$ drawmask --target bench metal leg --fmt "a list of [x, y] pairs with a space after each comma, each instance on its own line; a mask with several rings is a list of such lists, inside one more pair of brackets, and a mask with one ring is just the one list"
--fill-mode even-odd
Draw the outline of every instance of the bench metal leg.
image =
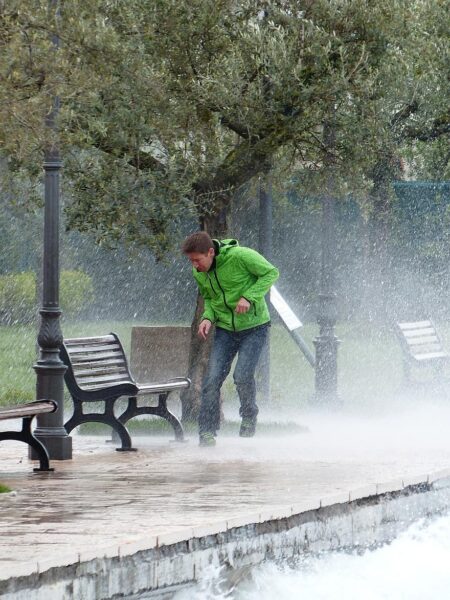
[[403, 359], [404, 382], [407, 385], [411, 384], [411, 365], [409, 361]]
[[184, 431], [180, 422], [174, 414], [169, 411], [167, 404], [168, 393], [161, 393], [159, 396], [159, 401], [157, 406], [147, 407], [149, 406], [139, 407], [137, 405], [137, 397], [130, 397], [128, 401], [128, 405], [125, 411], [120, 415], [119, 420], [124, 424], [133, 417], [140, 415], [155, 415], [167, 420], [174, 430], [176, 441], [184, 441]]
[[174, 430], [176, 441], [184, 441], [184, 431], [182, 426], [180, 422], [176, 416], [167, 408], [167, 395], [161, 394], [159, 397], [159, 403], [158, 407], [160, 410], [160, 416], [168, 421], [172, 426]]
[[33, 448], [37, 454], [40, 465], [39, 468], [32, 469], [37, 472], [53, 471], [54, 469], [50, 467], [48, 451], [42, 443], [36, 438], [34, 436], [31, 430], [31, 424], [34, 417], [26, 417], [22, 419], [22, 431], [9, 431], [0, 433], [0, 441], [9, 440], [21, 441], [27, 444]]
[[70, 433], [74, 428], [83, 423], [94, 422], [102, 423], [111, 426], [120, 439], [122, 445], [120, 448], [116, 448], [117, 451], [136, 451], [136, 448], [132, 448], [132, 441], [128, 431], [125, 426], [114, 414], [114, 401], [105, 402], [105, 413], [82, 413], [82, 405], [79, 400], [74, 406], [74, 413], [64, 426], [67, 432]]
[[445, 366], [443, 361], [438, 360], [435, 365], [434, 368], [434, 380], [437, 381], [443, 381], [444, 367]]

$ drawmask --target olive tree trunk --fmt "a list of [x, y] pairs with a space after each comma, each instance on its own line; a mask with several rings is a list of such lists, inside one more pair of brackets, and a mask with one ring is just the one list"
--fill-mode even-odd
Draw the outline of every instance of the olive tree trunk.
[[[199, 338], [197, 334], [198, 328], [203, 310], [203, 299], [198, 293], [195, 313], [191, 326], [191, 335], [189, 357], [188, 376], [192, 382], [190, 388], [183, 391], [181, 395], [182, 411], [182, 418], [183, 422], [197, 420], [200, 407], [202, 382], [205, 374], [211, 349], [214, 331], [214, 327], [212, 327], [206, 341]], [[212, 238], [225, 238], [227, 235], [227, 209], [225, 208], [216, 214], [210, 215], [202, 218], [200, 222], [200, 228], [208, 232]]]
[[381, 156], [372, 173], [373, 187], [371, 194], [372, 212], [368, 225], [368, 249], [367, 256], [368, 260], [365, 290], [365, 306], [369, 308], [369, 320], [373, 320], [384, 324], [388, 323], [392, 316], [391, 298], [392, 294], [392, 259], [390, 245], [390, 236], [392, 213], [392, 182], [400, 176], [399, 162], [393, 153], [386, 152], [385, 156]]

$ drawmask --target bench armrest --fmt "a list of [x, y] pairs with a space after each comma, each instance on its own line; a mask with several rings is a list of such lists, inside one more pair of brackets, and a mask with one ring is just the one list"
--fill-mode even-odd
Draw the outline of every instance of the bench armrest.
[[38, 400], [30, 403], [18, 405], [0, 409], [0, 420], [6, 420], [16, 418], [31, 417], [39, 414], [52, 413], [57, 410], [57, 404], [52, 400]]
[[190, 385], [190, 380], [186, 378], [176, 378], [163, 382], [147, 383], [143, 384], [139, 383], [136, 384], [138, 388], [138, 395], [157, 393], [173, 391], [175, 390], [188, 388]]

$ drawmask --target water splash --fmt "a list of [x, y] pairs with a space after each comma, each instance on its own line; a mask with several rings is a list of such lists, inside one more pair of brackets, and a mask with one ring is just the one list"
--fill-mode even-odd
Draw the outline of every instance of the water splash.
[[248, 579], [236, 589], [226, 593], [219, 590], [223, 582], [220, 571], [209, 570], [195, 588], [175, 596], [176, 600], [210, 600], [214, 598], [232, 600], [422, 600], [430, 599], [439, 600], [447, 599], [450, 586], [450, 515], [428, 521], [420, 520], [390, 544], [371, 551], [348, 553], [338, 552], [326, 553], [318, 557], [300, 558], [294, 566], [279, 565], [267, 563], [255, 568]]
[[223, 570], [220, 566], [213, 565], [209, 565], [204, 571], [201, 579], [194, 588], [189, 588], [180, 592], [175, 595], [173, 600], [231, 600], [234, 598], [233, 593], [233, 589], [229, 589]]

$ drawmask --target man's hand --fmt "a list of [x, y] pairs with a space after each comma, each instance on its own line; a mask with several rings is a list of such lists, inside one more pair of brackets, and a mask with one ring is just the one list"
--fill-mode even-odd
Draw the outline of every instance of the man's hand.
[[205, 341], [212, 325], [211, 321], [205, 319], [201, 321], [201, 322], [198, 329], [198, 335]]
[[245, 298], [241, 297], [236, 306], [235, 311], [235, 312], [239, 314], [248, 312], [249, 309], [251, 305]]

